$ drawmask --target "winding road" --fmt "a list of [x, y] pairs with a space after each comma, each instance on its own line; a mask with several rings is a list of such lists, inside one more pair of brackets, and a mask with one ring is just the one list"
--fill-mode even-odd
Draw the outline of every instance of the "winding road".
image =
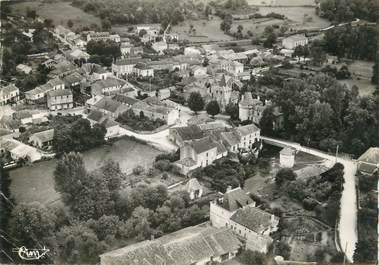
[[325, 165], [331, 167], [334, 163], [338, 162], [344, 165], [344, 188], [341, 199], [341, 206], [339, 228], [339, 237], [342, 250], [345, 254], [349, 262], [353, 262], [353, 258], [355, 247], [357, 240], [357, 200], [356, 193], [355, 176], [357, 169], [357, 163], [351, 159], [339, 157], [336, 157], [318, 150], [302, 146], [297, 143], [261, 136], [262, 140], [269, 144], [291, 147], [299, 151], [307, 153], [325, 159]]

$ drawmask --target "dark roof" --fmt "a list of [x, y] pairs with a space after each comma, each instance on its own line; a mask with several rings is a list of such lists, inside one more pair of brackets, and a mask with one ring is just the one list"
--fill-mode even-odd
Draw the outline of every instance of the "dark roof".
[[97, 110], [93, 110], [88, 114], [87, 118], [93, 121], [97, 122], [101, 122], [103, 120], [104, 116], [104, 115], [101, 111]]
[[100, 256], [102, 265], [130, 265], [153, 264], [178, 265], [190, 265], [212, 257], [217, 257], [238, 250], [242, 245], [241, 241], [233, 234], [231, 230], [224, 228], [216, 228], [209, 226], [204, 227], [200, 226], [186, 228], [151, 241], [147, 240], [139, 243], [133, 244], [123, 248], [106, 253]]
[[233, 212], [245, 206], [249, 205], [254, 202], [253, 201], [241, 188], [237, 188], [226, 192], [224, 195], [222, 203], [223, 208]]
[[191, 125], [191, 126], [182, 127], [178, 127], [171, 129], [174, 130], [175, 130], [182, 139], [183, 141], [199, 139], [204, 137], [204, 134], [199, 127], [195, 125]]
[[234, 146], [240, 143], [240, 137], [235, 131], [232, 131], [228, 132], [223, 132], [221, 133], [221, 137], [224, 141], [229, 147]]
[[105, 98], [103, 98], [97, 102], [94, 106], [98, 108], [106, 110], [112, 112], [116, 112], [118, 108], [122, 105], [121, 103], [116, 101], [109, 98], [103, 97]]
[[103, 124], [105, 128], [109, 128], [115, 126], [119, 125], [118, 124], [117, 122], [112, 119], [108, 118], [101, 122], [102, 126]]
[[199, 154], [215, 148], [217, 149], [218, 147], [218, 145], [208, 137], [204, 137], [204, 138], [197, 140], [193, 140], [190, 144], [195, 151], [195, 152]]
[[141, 62], [147, 62], [151, 60], [149, 59], [143, 58], [138, 58], [140, 57], [136, 58], [130, 58], [119, 60], [113, 63], [116, 65], [134, 65]]
[[119, 94], [117, 94], [113, 96], [112, 99], [119, 102], [124, 103], [122, 104], [132, 105], [140, 101], [136, 99], [131, 97]]
[[51, 97], [63, 96], [72, 95], [72, 91], [69, 89], [56, 89], [58, 90], [53, 90], [48, 92], [48, 96]]
[[260, 209], [255, 207], [245, 207], [245, 208], [237, 210], [231, 217], [230, 219], [239, 224], [247, 228], [260, 234], [262, 232], [266, 230], [271, 227], [271, 222], [272, 214], [271, 214]]

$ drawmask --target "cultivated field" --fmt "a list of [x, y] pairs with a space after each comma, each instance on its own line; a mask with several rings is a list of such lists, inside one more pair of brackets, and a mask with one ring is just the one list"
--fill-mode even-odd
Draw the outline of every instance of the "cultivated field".
[[29, 1], [27, 2], [23, 2], [17, 3], [12, 5], [12, 9], [16, 15], [20, 15], [25, 16], [27, 9], [35, 10], [40, 17], [44, 19], [52, 19], [55, 25], [61, 25], [66, 26], [68, 20], [72, 20], [74, 24], [73, 28], [80, 28], [84, 26], [89, 26], [93, 24], [100, 25], [101, 23], [100, 19], [90, 14], [83, 12], [81, 9], [71, 6], [69, 2], [63, 2], [43, 3], [39, 1]]
[[[203, 19], [197, 20], [189, 20], [185, 21], [179, 25], [173, 27], [173, 32], [176, 32], [181, 40], [187, 40], [191, 42], [217, 41], [225, 41], [232, 40], [232, 37], [225, 34], [220, 28], [221, 19], [217, 17], [213, 17], [213, 19], [207, 20]], [[190, 25], [193, 25], [196, 30], [196, 35], [189, 35], [188, 32], [190, 28]]]
[[[26, 202], [37, 201], [49, 205], [53, 205], [60, 199], [60, 195], [55, 191], [53, 174], [56, 165], [56, 161], [55, 159], [38, 163], [25, 167], [10, 171], [10, 175], [12, 180], [11, 187], [11, 191], [17, 202]], [[128, 172], [138, 165], [145, 166], [149, 165], [160, 152], [147, 145], [141, 144], [134, 141], [124, 139], [114, 143], [112, 146], [99, 147], [84, 153], [83, 155], [86, 167], [89, 171], [99, 167], [108, 159], [112, 159], [120, 163], [120, 167], [124, 172]]]

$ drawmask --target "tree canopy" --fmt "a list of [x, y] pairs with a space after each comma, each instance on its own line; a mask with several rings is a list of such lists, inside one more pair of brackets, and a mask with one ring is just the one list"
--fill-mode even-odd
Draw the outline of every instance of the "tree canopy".
[[217, 101], [211, 101], [207, 104], [206, 109], [207, 113], [213, 117], [218, 114], [220, 113], [220, 109], [219, 105]]
[[203, 110], [205, 104], [203, 99], [200, 93], [198, 92], [192, 92], [188, 100], [188, 105], [190, 109], [196, 113], [199, 111]]

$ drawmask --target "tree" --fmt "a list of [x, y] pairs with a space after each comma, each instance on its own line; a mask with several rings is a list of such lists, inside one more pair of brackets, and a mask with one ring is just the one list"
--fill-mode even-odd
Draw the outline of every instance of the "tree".
[[239, 116], [239, 109], [237, 104], [229, 103], [226, 107], [225, 112], [229, 115], [232, 120], [237, 120]]
[[82, 188], [82, 183], [81, 179], [87, 174], [84, 164], [82, 156], [78, 153], [70, 153], [68, 154], [64, 154], [57, 162], [56, 168], [54, 172], [55, 188], [57, 191], [61, 193], [62, 199], [64, 203], [70, 206], [71, 204], [75, 203], [75, 199], [78, 194]]
[[9, 224], [11, 233], [18, 241], [21, 245], [30, 246], [47, 245], [47, 246], [51, 244], [50, 238], [54, 235], [56, 221], [56, 217], [54, 213], [46, 208], [38, 202], [33, 202], [31, 203], [24, 203], [20, 204], [13, 209], [11, 216], [12, 216]]
[[104, 19], [101, 21], [102, 29], [106, 31], [107, 31], [111, 29], [112, 25], [109, 19]]
[[367, 239], [360, 239], [356, 244], [356, 246], [353, 258], [354, 258], [354, 262], [372, 262], [377, 261], [377, 252], [378, 254], [377, 248], [377, 244], [375, 240]]
[[72, 20], [70, 18], [67, 22], [67, 26], [70, 28], [72, 28], [74, 24]]
[[37, 15], [36, 10], [32, 10], [28, 8], [26, 12], [26, 16], [27, 18], [36, 19]]
[[241, 259], [243, 263], [243, 264], [250, 265], [262, 265], [266, 264], [266, 259], [264, 254], [258, 251], [246, 250], [241, 255]]
[[57, 233], [58, 253], [59, 258], [69, 263], [83, 264], [86, 263], [97, 263], [98, 261], [99, 254], [103, 253], [106, 249], [106, 245], [99, 241], [94, 231], [82, 223], [78, 223], [71, 226], [65, 226]]
[[268, 106], [270, 107], [265, 108], [263, 112], [262, 117], [260, 121], [260, 126], [263, 135], [272, 136], [274, 132], [274, 123], [275, 119], [274, 112], [273, 114], [274, 109], [272, 106]]
[[264, 47], [267, 48], [272, 48], [273, 46], [276, 42], [277, 38], [275, 33], [270, 33], [267, 37], [263, 44]]
[[317, 65], [315, 66], [319, 66], [322, 65], [326, 60], [326, 54], [322, 46], [322, 45], [321, 41], [315, 40], [314, 40], [311, 47], [310, 48], [310, 56], [312, 59], [313, 64]]
[[280, 186], [284, 183], [288, 181], [292, 181], [296, 179], [297, 177], [296, 173], [291, 169], [289, 168], [282, 168], [284, 169], [280, 169], [277, 173], [275, 179], [276, 184]]
[[197, 112], [203, 110], [205, 104], [203, 99], [200, 93], [198, 92], [192, 92], [188, 100], [188, 104], [189, 108], [197, 114]]
[[218, 114], [220, 113], [220, 109], [219, 105], [217, 101], [211, 101], [207, 104], [206, 109], [207, 113], [213, 117]]
[[143, 30], [140, 30], [138, 36], [139, 34], [140, 39], [141, 38], [148, 33], [147, 32], [145, 29], [141, 29]]
[[220, 29], [223, 31], [227, 33], [231, 31], [230, 30], [232, 25], [233, 20], [231, 15], [229, 14], [227, 15], [226, 15], [220, 25]]
[[285, 260], [289, 260], [291, 252], [291, 248], [286, 242], [280, 241], [279, 242], [275, 242], [274, 247], [274, 252], [277, 256], [278, 255], [282, 256]]

